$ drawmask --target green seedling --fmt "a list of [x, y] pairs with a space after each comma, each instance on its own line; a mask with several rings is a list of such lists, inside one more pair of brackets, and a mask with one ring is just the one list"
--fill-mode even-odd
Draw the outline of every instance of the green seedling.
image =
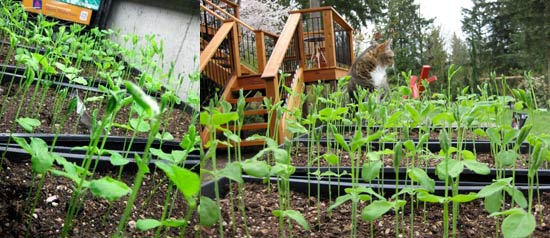
[[23, 118], [17, 118], [16, 121], [25, 131], [29, 132], [33, 132], [35, 128], [41, 125], [40, 121], [36, 119], [32, 118], [28, 118], [27, 117]]

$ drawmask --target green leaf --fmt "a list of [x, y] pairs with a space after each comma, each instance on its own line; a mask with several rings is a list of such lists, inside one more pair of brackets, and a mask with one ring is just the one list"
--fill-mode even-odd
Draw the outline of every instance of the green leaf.
[[[445, 177], [448, 176], [452, 178], [455, 178], [459, 176], [462, 172], [464, 168], [464, 166], [462, 162], [454, 159], [447, 159], [449, 160], [444, 160], [439, 163], [436, 167], [436, 175], [437, 173], [439, 179], [441, 180], [445, 180]], [[446, 170], [446, 165], [448, 170], [447, 172]]]
[[28, 132], [32, 132], [33, 131], [35, 127], [37, 127], [41, 125], [41, 123], [39, 120], [32, 118], [19, 118], [15, 120], [24, 130]]
[[328, 154], [323, 154], [323, 158], [331, 165], [337, 165], [339, 160], [339, 159], [335, 154], [331, 153], [326, 153]]
[[242, 162], [242, 168], [244, 172], [250, 175], [258, 178], [262, 178], [268, 176], [269, 174], [270, 168], [266, 161], [259, 161], [256, 159], [249, 159]]
[[450, 139], [446, 131], [447, 130], [441, 130], [439, 136], [439, 138], [441, 149], [444, 153], [448, 153], [449, 149], [451, 145], [450, 144]]
[[172, 155], [164, 152], [161, 149], [151, 148], [150, 149], [151, 154], [163, 160], [172, 161]]
[[273, 213], [274, 216], [279, 217], [283, 216], [284, 217], [288, 217], [290, 218], [299, 224], [303, 229], [308, 230], [310, 229], [308, 223], [304, 217], [301, 213], [295, 210], [283, 210], [285, 211], [278, 210], [274, 210]]
[[328, 208], [328, 211], [330, 211], [335, 208], [339, 206], [345, 202], [349, 200], [351, 200], [352, 196], [351, 194], [344, 194], [346, 195], [342, 195], [336, 198], [335, 202]]
[[476, 157], [474, 153], [468, 150], [463, 150], [462, 149], [461, 154], [464, 160], [476, 160]]
[[133, 83], [129, 81], [125, 81], [125, 86], [128, 92], [139, 106], [145, 110], [149, 117], [155, 117], [160, 114], [160, 108], [155, 100], [150, 96], [144, 93], [142, 89], [140, 87]]
[[[496, 212], [499, 211], [502, 205], [502, 200], [503, 198], [502, 193], [498, 192], [494, 193], [485, 197], [484, 202], [484, 206], [486, 210], [490, 213]], [[479, 194], [478, 192], [478, 195], [480, 198]]]
[[473, 171], [477, 174], [484, 175], [486, 175], [490, 173], [490, 169], [486, 163], [482, 163], [475, 160], [465, 160], [461, 162], [469, 169]]
[[155, 136], [155, 138], [160, 140], [167, 141], [173, 141], [174, 139], [173, 135], [169, 132], [167, 131], [165, 131], [161, 133], [159, 131]]
[[126, 195], [131, 192], [131, 189], [124, 183], [107, 176], [100, 179], [90, 181], [90, 190], [94, 196], [98, 196], [104, 198], [109, 201], [114, 201]]
[[243, 183], [242, 175], [241, 166], [240, 164], [236, 162], [231, 162], [233, 163], [227, 163], [225, 167], [221, 170], [218, 171], [218, 175], [221, 179], [221, 177], [226, 177], [230, 179], [239, 183]]
[[426, 171], [423, 170], [419, 168], [414, 168], [406, 170], [409, 177], [412, 180], [420, 184], [422, 187], [431, 192], [434, 192], [435, 188], [435, 181], [427, 175]]
[[500, 179], [496, 181], [491, 184], [486, 186], [479, 191], [478, 194], [479, 197], [486, 197], [498, 192], [500, 192], [505, 187], [509, 185], [512, 179], [513, 178], [506, 178], [504, 179]]
[[393, 203], [383, 200], [376, 200], [371, 203], [362, 210], [361, 215], [362, 219], [368, 221], [373, 221], [387, 212], [393, 207]]
[[204, 226], [211, 226], [213, 225], [220, 219], [219, 214], [219, 209], [221, 209], [217, 206], [216, 202], [209, 198], [201, 195], [200, 200], [199, 212], [200, 218], [200, 224]]
[[417, 196], [418, 200], [425, 202], [434, 203], [442, 203], [446, 200], [444, 199], [446, 198], [435, 195], [429, 194], [427, 191], [421, 190], [417, 192]]
[[503, 189], [512, 197], [512, 199], [522, 208], [528, 207], [527, 206], [528, 204], [526, 199], [523, 193], [516, 188], [514, 187], [508, 186]]
[[123, 166], [129, 163], [129, 160], [121, 155], [117, 152], [113, 151], [109, 151], [110, 155], [110, 163], [114, 166]]
[[71, 80], [69, 81], [79, 84], [84, 85], [88, 85], [88, 83], [86, 79], [82, 77], [78, 77], [74, 78]]
[[496, 160], [504, 166], [506, 167], [508, 166], [512, 166], [514, 163], [517, 157], [517, 153], [515, 151], [511, 150], [504, 150], [499, 152], [498, 152], [496, 156]]
[[383, 165], [383, 162], [379, 160], [374, 160], [376, 161], [371, 161], [363, 164], [362, 170], [361, 174], [364, 181], [369, 182], [374, 179], [378, 177], [380, 173], [380, 171]]
[[467, 194], [459, 194], [449, 199], [451, 200], [451, 201], [459, 203], [464, 203], [472, 201], [478, 198], [478, 195], [475, 193], [471, 192]]
[[501, 226], [502, 232], [505, 238], [517, 238], [526, 237], [532, 234], [536, 227], [536, 222], [535, 218], [532, 214], [525, 212], [519, 213], [512, 214], [505, 218]]
[[33, 151], [30, 146], [27, 142], [26, 139], [18, 137], [12, 136], [12, 139], [23, 149], [28, 153], [31, 154], [33, 153]]
[[170, 219], [162, 221], [162, 225], [166, 227], [183, 227], [185, 225], [186, 221], [183, 219]]
[[129, 120], [129, 123], [133, 130], [137, 131], [138, 132], [147, 132], [150, 130], [150, 126], [148, 122], [142, 119], [134, 118], [133, 118]]
[[160, 221], [153, 219], [139, 219], [136, 224], [136, 228], [142, 231], [143, 231], [155, 228], [161, 225], [162, 224]]
[[488, 128], [486, 131], [486, 133], [492, 143], [501, 145], [501, 141], [500, 136], [498, 129], [491, 127], [493, 128]]
[[348, 145], [345, 140], [343, 135], [336, 133], [335, 132], [334, 137], [335, 140], [345, 151], [349, 152], [350, 150], [349, 146]]
[[195, 203], [195, 198], [198, 194], [200, 190], [200, 179], [198, 175], [187, 169], [179, 167], [176, 165], [169, 165], [160, 161], [155, 163], [159, 168], [163, 170], [169, 179], [175, 184], [178, 189], [184, 196], [189, 204], [190, 202], [193, 207]]

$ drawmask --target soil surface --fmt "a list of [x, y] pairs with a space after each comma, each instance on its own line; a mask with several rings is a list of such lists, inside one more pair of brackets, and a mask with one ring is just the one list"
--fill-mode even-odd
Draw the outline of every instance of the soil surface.
[[[310, 160], [315, 159], [317, 156], [329, 153], [336, 154], [340, 160], [340, 166], [351, 166], [351, 161], [349, 153], [332, 148], [329, 150], [324, 146], [317, 148], [315, 145], [310, 151], [306, 146], [300, 145], [292, 148], [291, 153], [291, 163], [295, 166], [308, 166], [308, 156]], [[441, 162], [443, 158], [437, 153], [423, 153], [425, 154], [415, 156], [414, 161], [414, 165], [412, 158], [406, 159], [403, 159], [400, 164], [402, 168], [408, 164], [417, 167], [434, 167]], [[495, 168], [495, 161], [493, 156], [489, 153], [484, 153], [478, 152], [476, 154], [478, 162], [486, 163], [491, 168]], [[516, 168], [527, 168], [527, 160], [530, 156], [527, 154], [519, 154], [516, 164]], [[381, 158], [384, 162], [385, 167], [393, 167], [393, 155], [383, 155]], [[359, 158], [360, 164], [368, 161], [367, 154], [363, 152], [361, 155], [356, 155], [355, 158]], [[327, 161], [323, 159], [320, 160], [320, 166], [327, 166], [329, 165]], [[541, 168], [550, 168], [550, 162], [543, 162]]]
[[[322, 198], [318, 204], [316, 197], [308, 197], [305, 193], [290, 192], [290, 203], [291, 209], [299, 211], [303, 214], [311, 229], [308, 232], [292, 221], [292, 237], [319, 237], [328, 238], [349, 237], [352, 226], [351, 215], [352, 207], [349, 201], [335, 208], [330, 215], [326, 210], [332, 203]], [[272, 215], [272, 211], [279, 208], [277, 189], [274, 183], [269, 193], [266, 185], [247, 183], [243, 187], [247, 220], [247, 224], [251, 237], [260, 237], [271, 238], [279, 237], [279, 220]], [[411, 215], [410, 199], [407, 199], [407, 204], [399, 214], [400, 233], [399, 237], [410, 237], [412, 232], [412, 237], [433, 238], [443, 237], [443, 206], [439, 204], [427, 204], [425, 209], [423, 203], [414, 202], [414, 220], [411, 232], [410, 213]], [[460, 205], [460, 213], [457, 225], [458, 237], [486, 238], [493, 237], [499, 232], [499, 237], [501, 237], [499, 221], [502, 225], [502, 218], [490, 217], [483, 207], [483, 202], [480, 198], [471, 202]], [[365, 222], [358, 216], [358, 237], [395, 237], [395, 213], [391, 211], [372, 222]], [[222, 206], [221, 210], [224, 222], [224, 237], [245, 237], [244, 228], [242, 218], [237, 208], [230, 209], [228, 195], [221, 200]], [[537, 225], [532, 237], [542, 238], [550, 236], [550, 193], [542, 193], [541, 198], [542, 203], [534, 202], [534, 208]], [[219, 237], [218, 230], [218, 223], [210, 228], [203, 228], [202, 233], [204, 237]], [[233, 230], [230, 211], [234, 213], [236, 217], [235, 228]], [[361, 201], [358, 214], [368, 204]], [[235, 184], [233, 191], [237, 191]], [[316, 206], [320, 207], [319, 213]], [[511, 205], [505, 205], [507, 209]], [[289, 237], [288, 232], [285, 237]]]
[[[33, 94], [36, 88], [35, 85], [31, 85], [29, 90], [23, 98], [21, 95], [23, 91], [18, 92], [22, 87], [17, 83], [12, 84], [10, 89], [8, 81], [0, 86], [1, 91], [0, 98], [1, 102], [3, 102], [0, 113], [0, 131], [5, 133], [16, 132], [25, 132], [25, 130], [15, 123], [19, 103], [23, 102], [19, 117], [27, 117], [39, 119], [42, 124], [34, 130], [34, 133], [55, 133], [56, 128], [61, 128], [60, 134], [90, 134], [89, 127], [80, 122], [77, 112], [68, 113], [68, 105], [71, 97], [63, 98], [58, 96], [54, 86], [45, 91], [43, 86], [39, 88], [33, 100]], [[163, 123], [161, 127], [161, 131], [170, 132], [175, 140], [180, 140], [187, 131], [190, 124], [191, 116], [178, 108], [175, 108], [170, 112], [163, 113]], [[93, 110], [98, 109], [98, 118], [102, 118], [107, 104], [107, 98], [101, 101], [85, 102], [87, 112], [91, 113]], [[125, 124], [132, 118], [138, 118], [135, 112], [130, 116], [130, 106], [122, 108], [116, 116], [115, 123]], [[111, 135], [132, 137], [132, 132], [127, 132], [126, 129], [113, 127], [110, 132]], [[101, 96], [101, 94], [80, 91], [79, 94], [82, 100], [90, 97]], [[147, 137], [149, 133], [138, 133], [136, 137]], [[65, 123], [61, 123], [64, 115], [69, 115]], [[56, 112], [56, 105], [60, 105], [58, 110]]]
[[[5, 238], [12, 237], [47, 237], [60, 237], [68, 203], [71, 197], [72, 180], [47, 174], [34, 214], [30, 215], [25, 210], [25, 201], [29, 194], [32, 178], [32, 173], [29, 160], [22, 160], [13, 158], [4, 160], [0, 173], [0, 232]], [[116, 230], [128, 196], [123, 197], [120, 201], [113, 202], [111, 208], [106, 200], [94, 197], [89, 192], [85, 198], [83, 209], [75, 220], [74, 229], [70, 232], [70, 237], [94, 238], [99, 237], [111, 237]], [[160, 219], [165, 201], [168, 183], [162, 172], [151, 173], [146, 176], [141, 188], [129, 221], [129, 225], [125, 237], [153, 237], [155, 230], [145, 232], [137, 231], [134, 223], [139, 219], [149, 218]], [[183, 196], [179, 195], [170, 199], [174, 207], [170, 218], [183, 219], [187, 208]], [[198, 214], [193, 214], [193, 220], [191, 220], [185, 233], [185, 237], [194, 237], [198, 227]], [[136, 173], [124, 172], [121, 180], [131, 187]], [[106, 176], [117, 177], [118, 169], [111, 171], [97, 172], [95, 177]], [[178, 237], [180, 231], [176, 229], [171, 229], [164, 233], [160, 237]], [[33, 217], [31, 229], [27, 229], [26, 221]], [[145, 201], [149, 196], [151, 200], [146, 205]]]
[[[387, 128], [383, 135], [389, 138], [400, 139], [402, 140], [406, 138], [406, 131], [403, 130], [403, 128]], [[467, 130], [461, 131], [463, 139], [474, 140], [488, 140], [488, 136], [480, 136], [474, 133], [472, 128], [472, 130]], [[417, 128], [409, 129], [408, 136], [409, 139], [417, 139], [426, 133], [425, 131], [421, 131]], [[432, 128], [429, 132], [429, 139], [435, 140], [439, 140], [440, 128]], [[349, 139], [353, 137], [356, 131], [349, 131], [349, 129], [344, 130], [346, 131], [340, 132], [344, 137], [344, 138]], [[456, 129], [452, 129], [449, 133], [449, 138], [455, 139], [458, 137], [458, 133]], [[321, 138], [327, 138], [326, 128], [325, 131], [321, 131]], [[372, 130], [374, 129], [371, 128], [370, 134], [377, 132]], [[363, 130], [363, 135], [367, 135], [366, 130]], [[330, 138], [334, 137], [331, 134]], [[377, 128], [373, 130], [378, 130]]]

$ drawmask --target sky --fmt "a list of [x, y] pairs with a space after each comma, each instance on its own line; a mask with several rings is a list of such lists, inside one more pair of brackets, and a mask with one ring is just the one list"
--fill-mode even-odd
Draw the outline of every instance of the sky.
[[464, 40], [466, 38], [462, 32], [462, 27], [461, 18], [462, 20], [461, 9], [464, 8], [471, 8], [474, 4], [469, 0], [416, 0], [415, 2], [420, 5], [420, 13], [426, 18], [434, 18], [434, 24], [441, 26], [441, 33], [446, 42], [448, 47], [453, 34], [455, 33]]

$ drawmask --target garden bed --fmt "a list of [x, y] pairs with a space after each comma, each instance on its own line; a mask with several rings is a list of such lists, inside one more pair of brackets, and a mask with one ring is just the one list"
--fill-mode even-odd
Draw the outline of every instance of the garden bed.
[[[30, 237], [59, 237], [61, 232], [66, 212], [66, 208], [71, 195], [72, 182], [68, 179], [50, 175], [46, 175], [46, 179], [37, 204], [31, 229], [27, 230], [25, 222], [30, 219], [22, 210], [29, 192], [32, 178], [30, 160], [11, 157], [5, 160], [0, 171], [0, 234], [4, 234], [4, 237], [21, 237], [26, 235]], [[85, 198], [83, 209], [75, 219], [74, 229], [70, 232], [70, 237], [110, 237], [115, 231], [125, 205], [125, 199], [113, 202], [110, 208], [107, 201], [88, 194]], [[162, 172], [158, 171], [147, 175], [140, 190], [135, 206], [132, 212], [129, 224], [133, 224], [128, 227], [126, 237], [151, 237], [155, 234], [155, 229], [145, 232], [135, 229], [135, 223], [138, 219], [149, 218], [160, 218], [165, 201], [165, 192], [169, 182]], [[187, 208], [183, 196], [179, 195], [173, 198], [173, 209], [170, 217], [183, 217]], [[135, 173], [131, 172], [123, 172], [121, 178], [128, 186], [132, 184]], [[118, 170], [112, 169], [97, 172], [95, 176], [110, 176], [116, 179]], [[193, 228], [199, 221], [194, 218], [190, 223], [184, 237], [195, 237]], [[170, 236], [175, 237], [180, 235], [179, 229], [171, 229], [166, 233], [162, 233], [164, 237]], [[150, 199], [147, 204], [144, 203], [146, 199]], [[54, 200], [49, 203], [48, 198]], [[151, 196], [152, 191], [156, 193]]]
[[[291, 208], [302, 213], [311, 228], [308, 232], [293, 222], [292, 236], [297, 237], [349, 237], [351, 230], [351, 202], [345, 203], [334, 209], [331, 214], [327, 211], [331, 203], [326, 198], [322, 198], [318, 204], [316, 196], [308, 197], [305, 190], [301, 187], [291, 185], [289, 199]], [[279, 237], [279, 221], [277, 217], [273, 216], [272, 211], [279, 208], [279, 198], [276, 183], [271, 183], [271, 191], [267, 190], [267, 185], [263, 184], [257, 179], [251, 179], [243, 185], [244, 197], [247, 219], [247, 226], [252, 237]], [[460, 217], [458, 223], [458, 237], [494, 237], [499, 230], [503, 219], [496, 217], [489, 217], [488, 212], [484, 210], [482, 200], [477, 199], [469, 203], [460, 204]], [[423, 203], [416, 202], [413, 211], [414, 217], [412, 237], [443, 237], [442, 223], [443, 217], [443, 208], [441, 204], [428, 204], [424, 207]], [[389, 237], [395, 237], [395, 213], [391, 211], [371, 223], [359, 219], [358, 226], [358, 237]], [[231, 210], [227, 194], [229, 188], [227, 179], [222, 179], [219, 186], [222, 195], [221, 208], [224, 225], [224, 237], [245, 237], [243, 222], [240, 215], [236, 215], [236, 229], [232, 229], [231, 213], [239, 214], [238, 209]], [[550, 193], [546, 192], [541, 195], [541, 203], [534, 202], [535, 210], [534, 214], [537, 219], [537, 225], [532, 237], [547, 237], [550, 230], [550, 214], [547, 209], [550, 205]], [[400, 237], [409, 237], [411, 232], [410, 226], [411, 202], [409, 198], [399, 217], [400, 227]], [[203, 235], [210, 237], [219, 237], [218, 225], [203, 230]], [[214, 193], [205, 192], [213, 188], [213, 183], [203, 185], [202, 195], [210, 196]], [[360, 211], [366, 204], [361, 202], [358, 207]], [[237, 191], [237, 187], [234, 182], [232, 191]], [[504, 207], [510, 208], [509, 200]], [[234, 204], [238, 204], [236, 199]]]

